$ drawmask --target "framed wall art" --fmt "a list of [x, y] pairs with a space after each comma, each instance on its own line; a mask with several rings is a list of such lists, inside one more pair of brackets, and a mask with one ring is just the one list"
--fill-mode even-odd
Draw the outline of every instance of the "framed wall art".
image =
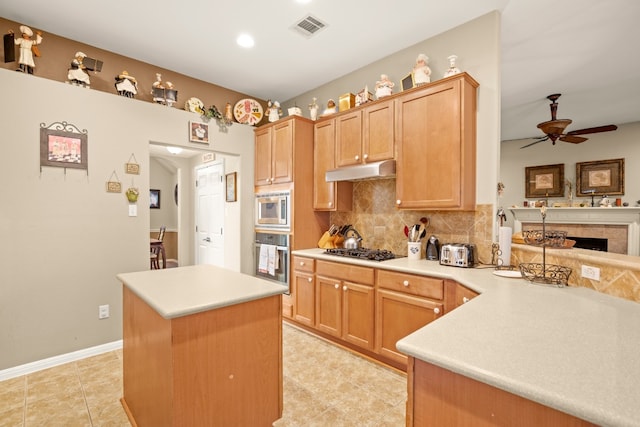
[[160, 209], [160, 190], [158, 189], [150, 189], [150, 209]]
[[236, 180], [237, 176], [237, 172], [233, 172], [225, 175], [226, 179], [226, 202], [233, 202], [237, 201], [237, 185]]
[[596, 195], [624, 195], [624, 158], [598, 161], [582, 162], [576, 163], [576, 196], [581, 197]]
[[48, 126], [43, 123], [40, 124], [40, 167], [45, 166], [80, 169], [88, 170], [88, 138], [86, 130], [80, 131], [75, 125], [64, 122], [55, 122]]
[[525, 198], [556, 197], [564, 197], [564, 164], [549, 165], [529, 167], [525, 167]]
[[209, 143], [209, 124], [191, 121], [189, 123], [189, 142], [205, 143]]

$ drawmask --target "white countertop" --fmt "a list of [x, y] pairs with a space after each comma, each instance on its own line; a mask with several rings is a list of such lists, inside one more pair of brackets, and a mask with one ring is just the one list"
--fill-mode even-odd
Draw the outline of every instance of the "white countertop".
[[158, 312], [164, 319], [170, 319], [228, 306], [285, 293], [287, 288], [276, 283], [230, 270], [210, 265], [191, 266], [117, 274], [117, 278], [139, 297]]
[[494, 275], [492, 268], [475, 268], [471, 269], [442, 266], [436, 261], [411, 261], [406, 258], [383, 261], [363, 261], [325, 254], [322, 249], [292, 251], [296, 255], [451, 279], [482, 294], [478, 297], [397, 342], [398, 349], [411, 356], [600, 425], [611, 426], [640, 426], [640, 304], [580, 287], [556, 287], [534, 284], [522, 279], [505, 278]]

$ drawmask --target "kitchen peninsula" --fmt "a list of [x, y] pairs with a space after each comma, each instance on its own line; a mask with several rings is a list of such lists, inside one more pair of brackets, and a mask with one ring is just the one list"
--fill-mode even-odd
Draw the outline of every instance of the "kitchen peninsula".
[[[640, 426], [636, 405], [640, 400], [640, 359], [640, 304], [580, 287], [555, 287], [532, 284], [522, 279], [499, 277], [493, 274], [493, 268], [458, 268], [439, 265], [438, 261], [410, 260], [406, 257], [380, 262], [330, 256], [321, 249], [293, 251], [293, 256], [326, 262], [373, 268], [376, 277], [372, 292], [389, 295], [380, 278], [390, 273], [444, 280], [445, 284], [457, 284], [481, 294], [460, 305], [451, 303], [446, 285], [441, 302], [445, 310], [427, 324], [397, 342], [397, 349], [408, 356], [408, 393], [407, 425], [452, 425], [464, 418], [462, 425], [523, 425], [531, 413], [541, 410], [568, 424], [553, 423], [536, 425], [575, 425]], [[497, 392], [525, 404], [525, 409], [505, 414], [511, 403], [501, 406]], [[443, 385], [465, 382], [491, 388], [490, 392], [477, 388], [452, 391]], [[434, 420], [428, 416], [442, 414], [447, 409], [452, 417]], [[482, 399], [486, 399], [481, 402], [457, 402], [465, 397]], [[408, 278], [404, 287], [412, 288], [416, 281]], [[508, 416], [520, 417], [514, 422], [505, 421]], [[376, 329], [375, 334], [378, 338], [382, 332]], [[374, 349], [381, 345], [377, 340]]]
[[232, 425], [271, 426], [282, 414], [282, 322], [281, 295], [284, 291], [283, 286], [251, 276], [209, 265], [193, 266], [119, 274], [118, 278], [123, 284], [123, 405], [132, 424], [140, 427], [155, 426], [201, 425], [203, 420], [216, 420], [217, 425]]

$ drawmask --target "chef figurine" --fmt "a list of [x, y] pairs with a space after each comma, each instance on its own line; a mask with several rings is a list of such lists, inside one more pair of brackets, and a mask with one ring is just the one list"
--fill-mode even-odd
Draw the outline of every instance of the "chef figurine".
[[125, 69], [122, 73], [115, 77], [115, 86], [117, 91], [119, 95], [131, 98], [134, 98], [137, 93], [138, 88], [136, 79], [132, 75], [131, 77]]
[[451, 55], [448, 57], [449, 63], [449, 69], [445, 72], [444, 77], [446, 77], [454, 75], [460, 73], [460, 70], [455, 66], [455, 62], [457, 58], [457, 55]]
[[427, 64], [428, 62], [428, 57], [424, 54], [419, 54], [417, 58], [413, 69], [414, 81], [416, 86], [419, 86], [423, 84], [430, 83], [430, 77], [431, 71]]
[[382, 74], [380, 80], [376, 82], [375, 91], [377, 99], [383, 98], [383, 97], [391, 95], [393, 92], [393, 88], [395, 84], [390, 80], [386, 74]]
[[336, 105], [334, 100], [333, 99], [329, 99], [327, 102], [327, 107], [323, 112], [323, 116], [328, 115], [335, 113], [336, 113]]
[[282, 110], [280, 109], [280, 105], [278, 101], [274, 101], [273, 104], [271, 100], [268, 100], [268, 118], [269, 122], [274, 122], [278, 120], [282, 114]]
[[90, 79], [85, 67], [83, 63], [83, 60], [87, 55], [80, 51], [75, 53], [75, 57], [72, 61], [69, 69], [68, 70], [68, 75], [67, 77], [69, 82], [77, 85], [81, 85], [85, 87], [90, 86]]
[[[28, 26], [22, 25], [19, 27], [23, 37], [15, 38], [14, 41], [15, 45], [19, 45], [19, 67], [18, 71], [24, 72], [28, 74], [33, 74], [35, 66], [34, 56], [40, 56], [37, 46], [42, 43], [42, 33], [38, 31], [35, 40], [32, 39], [33, 35], [33, 31]], [[9, 34], [13, 34], [13, 30], [8, 30]]]

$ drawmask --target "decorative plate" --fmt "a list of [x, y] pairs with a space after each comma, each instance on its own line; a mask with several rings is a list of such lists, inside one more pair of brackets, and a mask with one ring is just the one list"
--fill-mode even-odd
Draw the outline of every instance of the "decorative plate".
[[199, 98], [193, 97], [192, 97], [185, 102], [185, 110], [191, 112], [197, 113], [200, 114], [204, 114], [204, 104]]
[[263, 117], [263, 109], [260, 103], [255, 100], [251, 99], [242, 99], [235, 104], [233, 111], [234, 116], [237, 122], [244, 124], [254, 125], [260, 122]]
[[511, 278], [522, 278], [522, 273], [518, 270], [494, 270], [493, 274], [497, 276]]

